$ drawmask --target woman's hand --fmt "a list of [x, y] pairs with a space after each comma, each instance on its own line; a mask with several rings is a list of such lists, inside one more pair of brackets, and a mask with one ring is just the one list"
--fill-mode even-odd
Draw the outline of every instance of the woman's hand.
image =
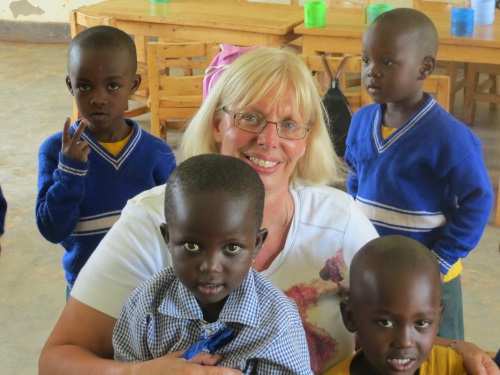
[[465, 368], [468, 374], [473, 375], [500, 375], [500, 370], [489, 355], [474, 344], [461, 340], [451, 341], [449, 345], [454, 349], [462, 356]]
[[67, 118], [64, 125], [62, 139], [62, 151], [65, 156], [71, 159], [83, 162], [87, 162], [90, 149], [88, 143], [80, 138], [83, 132], [87, 125], [86, 121], [82, 119], [75, 133], [71, 136], [69, 132], [70, 120], [71, 119]]
[[220, 356], [203, 353], [199, 354], [189, 361], [187, 361], [181, 358], [183, 352], [175, 352], [156, 359], [145, 362], [138, 362], [133, 365], [131, 375], [165, 375], [169, 374], [182, 375], [241, 375], [242, 373], [236, 370], [222, 367], [214, 367], [220, 360]]

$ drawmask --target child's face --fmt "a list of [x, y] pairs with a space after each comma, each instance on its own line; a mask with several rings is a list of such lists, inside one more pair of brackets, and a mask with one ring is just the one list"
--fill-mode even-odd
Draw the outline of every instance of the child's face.
[[422, 58], [419, 54], [416, 37], [410, 33], [398, 33], [388, 30], [381, 30], [380, 26], [376, 25], [367, 31], [363, 38], [362, 69], [363, 82], [370, 96], [378, 103], [403, 103], [411, 100], [421, 93], [421, 89], [424, 77], [422, 71]]
[[363, 292], [364, 296], [351, 301], [352, 322], [357, 333], [359, 342], [364, 354], [361, 361], [377, 373], [385, 375], [389, 374], [406, 375], [415, 374], [422, 362], [426, 359], [432, 348], [434, 339], [437, 334], [441, 313], [440, 293], [432, 278], [424, 272], [419, 274], [401, 275], [398, 279], [398, 283], [394, 285], [394, 277], [386, 280], [373, 280], [370, 287]]
[[250, 199], [236, 199], [224, 192], [212, 192], [186, 196], [178, 190], [174, 196], [175, 201], [172, 216], [162, 230], [170, 252], [172, 256], [173, 266], [179, 279], [194, 295], [203, 311], [209, 315], [218, 315], [224, 304], [226, 297], [234, 290], [239, 287], [249, 271], [254, 258], [261, 246], [267, 233], [265, 230], [258, 230], [254, 208]]
[[129, 96], [136, 90], [140, 82], [140, 77], [133, 72], [128, 52], [114, 48], [109, 50], [94, 50], [83, 48], [74, 48], [70, 61], [69, 74], [66, 80], [68, 87], [75, 98], [80, 116], [89, 121], [89, 130], [95, 134], [111, 134], [123, 124], [123, 114], [127, 109]]

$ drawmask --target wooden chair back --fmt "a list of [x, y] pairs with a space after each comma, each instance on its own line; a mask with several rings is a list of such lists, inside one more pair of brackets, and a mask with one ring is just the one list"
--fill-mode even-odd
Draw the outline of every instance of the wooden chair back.
[[214, 44], [197, 42], [166, 43], [160, 42], [149, 42], [147, 48], [147, 55], [149, 78], [149, 97], [148, 102], [151, 113], [151, 133], [165, 139], [167, 129], [182, 129], [190, 118], [195, 114], [202, 102], [202, 84], [205, 70], [219, 49], [218, 45]]
[[[359, 108], [372, 102], [371, 98], [361, 84], [361, 75], [362, 65], [360, 56], [352, 56], [347, 58], [339, 78], [340, 87], [344, 94], [347, 98], [353, 112]], [[450, 109], [450, 77], [443, 75], [432, 75], [424, 81], [423, 89], [435, 97], [442, 107], [449, 111]], [[320, 55], [312, 55], [310, 56], [303, 56], [305, 63], [317, 78], [318, 86], [321, 96], [325, 93], [329, 83], [324, 77], [325, 68]], [[344, 57], [326, 57], [333, 74], [335, 75]]]

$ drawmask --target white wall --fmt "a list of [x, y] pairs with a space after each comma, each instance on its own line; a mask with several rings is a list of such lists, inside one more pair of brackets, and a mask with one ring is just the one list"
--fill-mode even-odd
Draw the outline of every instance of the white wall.
[[0, 0], [0, 20], [21, 21], [44, 22], [69, 22], [69, 12], [74, 9], [84, 5], [88, 5], [96, 3], [102, 0]]

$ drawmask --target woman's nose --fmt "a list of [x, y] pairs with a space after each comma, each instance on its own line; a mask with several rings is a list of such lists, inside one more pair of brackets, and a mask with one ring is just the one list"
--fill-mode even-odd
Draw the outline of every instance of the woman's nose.
[[258, 141], [259, 145], [265, 146], [268, 147], [277, 147], [278, 143], [279, 143], [278, 128], [278, 123], [268, 121], [266, 125], [258, 135]]

